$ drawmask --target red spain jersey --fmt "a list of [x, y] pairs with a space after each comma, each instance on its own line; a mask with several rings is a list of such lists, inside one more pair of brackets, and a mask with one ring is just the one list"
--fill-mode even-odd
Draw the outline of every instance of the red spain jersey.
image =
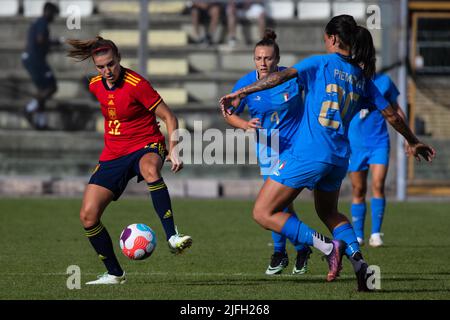
[[131, 70], [122, 67], [121, 75], [115, 85], [110, 89], [101, 75], [92, 78], [89, 85], [89, 89], [96, 97], [100, 104], [102, 113], [105, 119], [104, 126], [105, 131], [104, 136], [104, 148], [100, 156], [100, 161], [112, 160], [126, 155], [145, 147], [147, 144], [157, 142], [164, 144], [165, 139], [159, 129], [155, 114], [155, 109], [162, 100], [160, 96], [153, 88], [150, 83], [138, 74]]

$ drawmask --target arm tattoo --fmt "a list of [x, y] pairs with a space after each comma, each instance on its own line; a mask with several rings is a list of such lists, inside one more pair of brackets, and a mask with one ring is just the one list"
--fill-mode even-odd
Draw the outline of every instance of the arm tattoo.
[[239, 90], [239, 94], [244, 94], [245, 96], [252, 93], [263, 90], [267, 89], [272, 88], [296, 76], [296, 70], [292, 68], [288, 68], [279, 72], [275, 72], [270, 74], [266, 77], [258, 81]]
[[406, 139], [409, 144], [416, 144], [420, 141], [418, 139], [414, 134], [406, 123], [394, 109], [390, 106], [381, 112], [383, 115], [393, 128], [398, 132]]

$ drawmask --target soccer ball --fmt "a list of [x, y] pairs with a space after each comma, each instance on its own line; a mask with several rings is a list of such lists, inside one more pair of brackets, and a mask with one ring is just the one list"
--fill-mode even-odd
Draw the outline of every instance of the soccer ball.
[[156, 247], [156, 236], [153, 230], [148, 226], [144, 224], [140, 223], [138, 224], [132, 224], [126, 227], [122, 232], [120, 236], [120, 246], [122, 251], [124, 255], [133, 260], [142, 260], [147, 258], [151, 256]]

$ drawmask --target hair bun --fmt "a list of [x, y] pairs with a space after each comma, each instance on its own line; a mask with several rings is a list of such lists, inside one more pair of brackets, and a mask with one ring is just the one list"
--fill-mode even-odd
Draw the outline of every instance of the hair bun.
[[275, 41], [275, 40], [277, 37], [276, 33], [271, 29], [266, 29], [264, 33], [263, 39], [261, 40], [270, 40]]

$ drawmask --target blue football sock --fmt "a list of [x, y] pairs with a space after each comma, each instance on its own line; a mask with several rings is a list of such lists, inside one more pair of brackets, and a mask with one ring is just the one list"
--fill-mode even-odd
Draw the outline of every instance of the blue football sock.
[[352, 222], [356, 236], [362, 239], [364, 239], [364, 228], [366, 212], [366, 203], [364, 202], [365, 203], [353, 204], [351, 206]]
[[164, 182], [163, 178], [156, 181], [151, 183], [147, 183], [151, 196], [154, 208], [160, 219], [166, 234], [166, 240], [168, 240], [172, 235], [176, 234], [173, 216], [170, 197], [166, 184]]
[[346, 251], [345, 252], [348, 257], [351, 257], [355, 252], [359, 252], [360, 250], [359, 244], [357, 240], [356, 235], [351, 224], [347, 223], [338, 227], [333, 230], [333, 235], [334, 239], [344, 241], [347, 245]]
[[[272, 238], [274, 246], [274, 252], [279, 252], [283, 253], [286, 252], [286, 237], [283, 235], [279, 233], [272, 231]], [[287, 207], [283, 212], [288, 213], [289, 213], [289, 211]], [[290, 213], [294, 215], [296, 214], [294, 213]]]
[[292, 243], [297, 244], [303, 244], [313, 246], [325, 254], [328, 254], [332, 251], [333, 247], [331, 240], [312, 229], [304, 223], [303, 223], [295, 216], [291, 215], [286, 222], [283, 227], [280, 233], [288, 238]]
[[[283, 235], [272, 231], [272, 237], [274, 245], [274, 252], [285, 252], [286, 250], [286, 237]], [[297, 244], [291, 241], [295, 247], [296, 251], [306, 250], [308, 247], [307, 245], [298, 243]], [[283, 211], [297, 217], [297, 214], [294, 212], [289, 212], [287, 208]]]
[[384, 198], [372, 198], [371, 200], [372, 228], [372, 234], [374, 233], [378, 233], [381, 231], [381, 227], [384, 215], [386, 202]]
[[[291, 242], [294, 246], [296, 250], [296, 251], [300, 251], [307, 250], [308, 246], [308, 245], [300, 243], [298, 243], [296, 244], [291, 241]], [[291, 214], [298, 218], [296, 213], [294, 212], [291, 213]]]
[[274, 246], [274, 252], [279, 252], [284, 253], [286, 250], [286, 237], [274, 231], [272, 231], [272, 238]]

